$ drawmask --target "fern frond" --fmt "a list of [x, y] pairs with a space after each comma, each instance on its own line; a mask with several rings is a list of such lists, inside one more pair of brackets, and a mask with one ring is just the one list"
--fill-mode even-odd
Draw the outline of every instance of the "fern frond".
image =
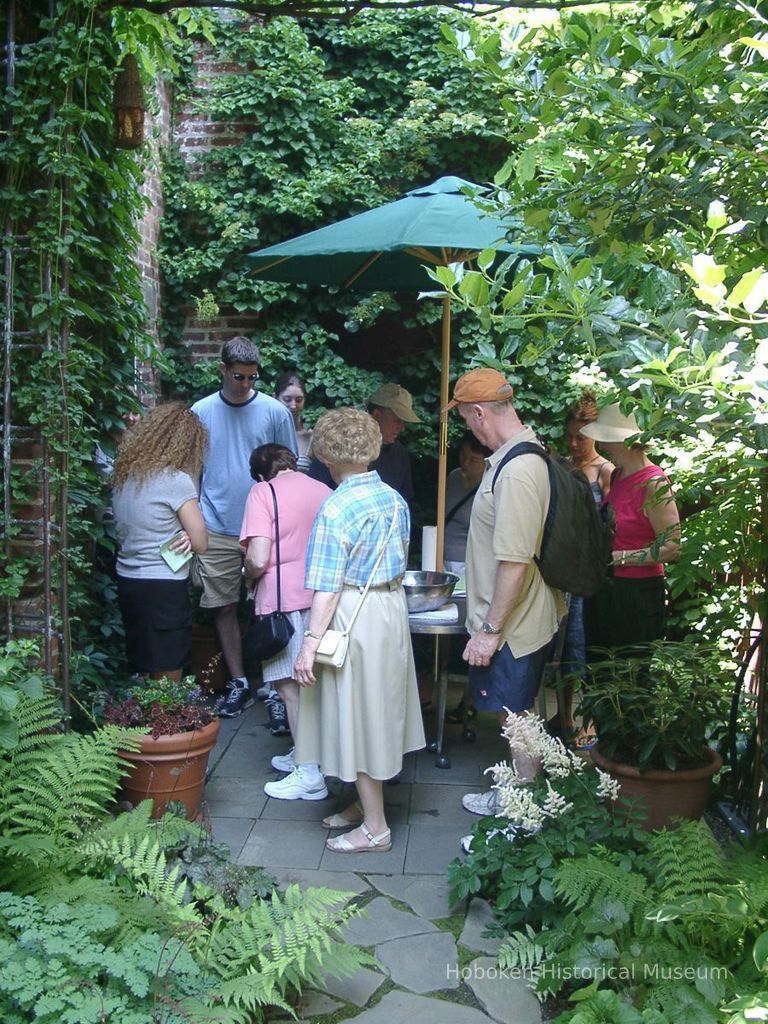
[[341, 901], [352, 895], [321, 888], [302, 890], [292, 884], [282, 896], [275, 892], [271, 900], [256, 900], [247, 911], [224, 911], [214, 925], [204, 947], [200, 943], [201, 935], [194, 936], [198, 955], [207, 969], [215, 971], [222, 980], [222, 993], [226, 1003], [251, 1008], [263, 1005], [283, 1006], [286, 991], [290, 988], [300, 991], [307, 985], [319, 985], [324, 974], [349, 975], [365, 964], [373, 964], [373, 959], [362, 951], [335, 938], [340, 928], [360, 911], [353, 907], [343, 906]]
[[537, 941], [538, 935], [530, 925], [526, 925], [524, 931], [519, 931], [505, 937], [498, 954], [499, 967], [505, 970], [519, 970], [532, 973], [546, 960], [546, 949]]
[[657, 862], [656, 890], [661, 901], [670, 902], [702, 896], [710, 892], [721, 890], [726, 882], [726, 868], [723, 854], [709, 828], [702, 822], [688, 821], [673, 831], [664, 830], [653, 835], [649, 840], [648, 848], [650, 856]]
[[25, 753], [14, 751], [13, 764], [5, 780], [3, 805], [0, 811], [0, 824], [7, 835], [39, 834], [51, 835], [57, 843], [68, 844], [79, 838], [89, 823], [105, 817], [104, 805], [112, 799], [122, 776], [125, 767], [118, 755], [119, 750], [135, 744], [137, 738], [130, 731], [108, 726], [91, 735], [61, 734], [51, 737], [52, 742]]
[[558, 894], [577, 911], [606, 901], [623, 904], [628, 913], [645, 905], [647, 883], [642, 875], [626, 870], [618, 865], [591, 855], [586, 857], [567, 860], [562, 863], [556, 872], [555, 885]]

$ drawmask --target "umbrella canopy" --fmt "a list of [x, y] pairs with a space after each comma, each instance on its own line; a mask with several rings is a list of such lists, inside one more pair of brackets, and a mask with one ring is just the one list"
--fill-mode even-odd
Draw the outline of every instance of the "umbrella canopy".
[[[482, 195], [484, 188], [450, 175], [411, 191], [399, 200], [250, 254], [256, 275], [272, 281], [326, 285], [367, 291], [424, 291], [435, 286], [424, 267], [470, 263], [483, 249], [494, 248], [502, 255], [539, 256], [540, 246], [509, 243], [507, 235], [518, 226], [486, 214], [473, 202], [472, 195]], [[437, 526], [437, 567], [442, 568], [447, 467], [447, 414], [441, 411], [438, 469]], [[450, 297], [443, 298], [440, 408], [447, 406], [450, 359]]]
[[432, 184], [408, 192], [403, 198], [251, 254], [256, 274], [275, 281], [322, 284], [371, 291], [417, 291], [435, 287], [424, 268], [424, 264], [443, 265], [468, 262], [484, 249], [493, 247], [506, 254], [540, 255], [540, 247], [516, 245], [507, 241], [507, 234], [514, 225], [483, 213], [463, 190], [482, 195], [485, 189], [456, 177], [442, 177]]

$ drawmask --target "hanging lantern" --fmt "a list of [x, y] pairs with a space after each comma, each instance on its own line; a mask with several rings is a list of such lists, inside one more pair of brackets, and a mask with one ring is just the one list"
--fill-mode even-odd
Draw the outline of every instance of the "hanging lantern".
[[143, 142], [143, 131], [146, 102], [136, 57], [132, 54], [126, 54], [116, 78], [113, 105], [115, 116], [115, 147], [126, 149], [139, 149]]

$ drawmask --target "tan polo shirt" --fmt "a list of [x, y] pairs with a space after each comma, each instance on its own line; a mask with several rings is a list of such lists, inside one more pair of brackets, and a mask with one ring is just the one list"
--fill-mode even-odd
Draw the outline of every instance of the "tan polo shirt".
[[528, 568], [519, 597], [502, 627], [502, 638], [517, 659], [533, 653], [550, 641], [557, 628], [558, 592], [546, 585], [532, 557], [540, 550], [550, 493], [547, 465], [538, 455], [528, 454], [516, 457], [502, 469], [492, 494], [491, 487], [497, 466], [511, 447], [522, 442], [537, 442], [533, 429], [525, 428], [513, 436], [486, 460], [486, 469], [473, 503], [468, 537], [466, 578], [467, 588], [467, 628], [470, 633], [476, 632], [487, 615], [494, 590], [498, 562], [503, 561], [527, 564]]

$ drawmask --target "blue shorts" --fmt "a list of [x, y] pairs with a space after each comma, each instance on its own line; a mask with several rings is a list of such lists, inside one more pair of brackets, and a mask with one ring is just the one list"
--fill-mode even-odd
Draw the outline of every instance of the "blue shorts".
[[544, 668], [552, 652], [554, 638], [538, 650], [521, 658], [515, 658], [506, 642], [494, 655], [489, 665], [483, 667], [469, 666], [468, 673], [470, 690], [475, 707], [482, 711], [500, 712], [506, 708], [513, 712], [522, 712], [532, 708], [542, 677]]

